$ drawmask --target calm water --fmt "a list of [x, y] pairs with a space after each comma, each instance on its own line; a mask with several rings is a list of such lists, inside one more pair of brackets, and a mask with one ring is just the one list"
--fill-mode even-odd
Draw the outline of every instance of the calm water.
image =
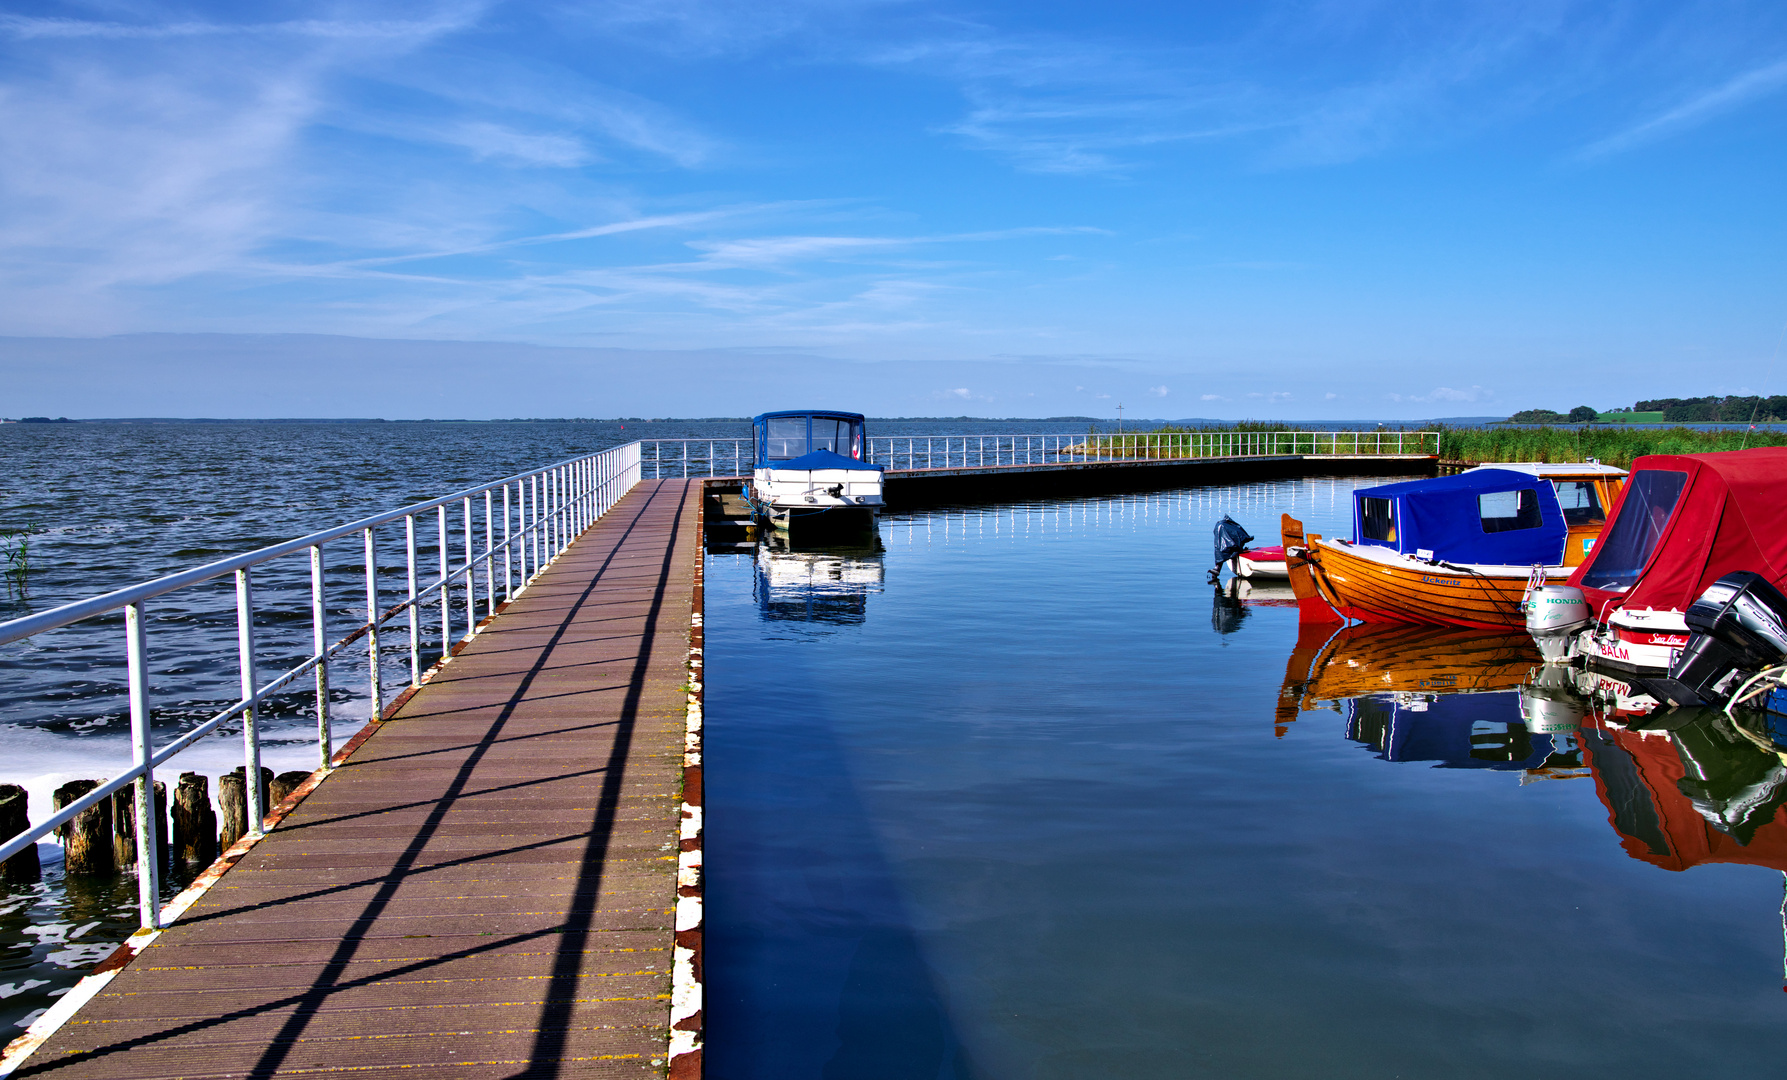
[[[13, 618], [367, 515], [636, 439], [730, 438], [748, 435], [748, 424], [668, 423], [399, 424], [0, 425], [0, 531], [36, 526], [24, 589], [0, 581], [0, 620]], [[106, 777], [129, 762], [121, 621], [101, 619], [0, 648], [0, 781], [27, 787], [34, 819], [48, 815], [52, 789], [68, 780]], [[0, 1040], [14, 1024], [26, 1024], [135, 927], [131, 879], [63, 882], [60, 847], [43, 842], [44, 884], [0, 894]], [[148, 604], [152, 696], [158, 740], [163, 742], [220, 711], [237, 697], [232, 586], [226, 580]], [[308, 564], [301, 555], [255, 571], [255, 588], [265, 615], [256, 626], [263, 678], [308, 655]], [[317, 759], [310, 697], [295, 691], [273, 700], [263, 723], [263, 763], [276, 771], [312, 769]], [[357, 539], [329, 545], [330, 615], [339, 633], [365, 619], [362, 555]], [[339, 741], [369, 715], [365, 654], [348, 653], [334, 663], [333, 694]], [[177, 757], [160, 775], [169, 781], [188, 769], [215, 778], [241, 764], [240, 728], [217, 733]], [[1081, 425], [882, 425], [874, 434], [1077, 432]], [[404, 589], [400, 527], [381, 533], [382, 588], [389, 604]], [[398, 654], [384, 671], [388, 688], [407, 678], [407, 658]], [[424, 640], [437, 634], [433, 611], [424, 613]], [[425, 566], [435, 557], [425, 529], [420, 548]]]
[[1295, 611], [1264, 589], [1241, 601], [1220, 599], [1204, 579], [1211, 523], [1225, 511], [1262, 534], [1288, 509], [1324, 533], [1344, 524], [1351, 482], [1315, 481], [922, 513], [883, 521], [884, 552], [712, 554], [707, 579], [708, 1067], [715, 1080], [1171, 1077], [1749, 1077], [1774, 1074], [1787, 1047], [1781, 906], [1787, 850], [1782, 764], [1703, 716], [1641, 734], [1613, 714], [1550, 733], [1522, 724], [1518, 688], [1538, 658], [1522, 640], [1378, 628], [1299, 635]]

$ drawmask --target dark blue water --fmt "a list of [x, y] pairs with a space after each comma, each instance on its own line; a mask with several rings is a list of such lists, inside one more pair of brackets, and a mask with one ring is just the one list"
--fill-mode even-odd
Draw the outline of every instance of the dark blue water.
[[1705, 717], [1644, 733], [1609, 712], [1551, 732], [1522, 722], [1518, 688], [1538, 659], [1520, 639], [1471, 640], [1420, 630], [1298, 634], [1295, 611], [1264, 589], [1244, 602], [1219, 598], [1204, 580], [1211, 522], [1225, 511], [1264, 534], [1289, 510], [1323, 533], [1343, 525], [1351, 483], [1320, 481], [916, 514], [884, 520], [882, 553], [711, 555], [707, 581], [708, 1071], [715, 1080], [1170, 1077], [1708, 1077], [1773, 1075], [1787, 1044], [1781, 904], [1787, 851], [1778, 760]]
[[[72, 424], [0, 425], [0, 533], [33, 527], [25, 580], [0, 578], [1, 621], [635, 439], [728, 439], [749, 434], [741, 423]], [[48, 816], [51, 790], [65, 781], [113, 776], [130, 761], [122, 624], [113, 616], [0, 647], [0, 782], [26, 786], [34, 819]], [[98, 882], [63, 882], [59, 846], [39, 844], [47, 875], [43, 884], [0, 892], [0, 1034], [28, 1022], [135, 927], [134, 883], [129, 876]], [[157, 740], [163, 743], [228, 706], [238, 695], [232, 585], [225, 580], [148, 603], [150, 686]], [[256, 627], [263, 679], [308, 655], [308, 563], [302, 555], [256, 569], [255, 586], [263, 616]], [[317, 759], [310, 695], [295, 687], [263, 709], [263, 763], [276, 771], [312, 769]], [[352, 538], [329, 545], [330, 616], [338, 636], [365, 618], [361, 543]], [[365, 653], [353, 649], [335, 660], [332, 683], [338, 745], [370, 714]], [[216, 777], [241, 764], [240, 728], [228, 726], [179, 755], [160, 775], [169, 781], [185, 770]], [[991, 434], [1084, 431], [1083, 424], [876, 425], [874, 434]], [[404, 591], [401, 526], [380, 532], [381, 589], [388, 605]], [[401, 629], [384, 671], [388, 695], [409, 676]], [[423, 612], [423, 641], [438, 641], [433, 607]], [[434, 548], [425, 528], [419, 545], [423, 566], [434, 565]], [[439, 647], [428, 644], [421, 663], [433, 663]], [[183, 883], [171, 873], [164, 882], [170, 893]]]

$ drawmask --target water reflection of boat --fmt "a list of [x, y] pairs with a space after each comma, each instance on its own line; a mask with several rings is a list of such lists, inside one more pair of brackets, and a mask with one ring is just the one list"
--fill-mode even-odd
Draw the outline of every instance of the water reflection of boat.
[[1295, 595], [1286, 581], [1265, 581], [1236, 577], [1213, 588], [1212, 626], [1218, 634], [1230, 634], [1238, 631], [1254, 607], [1296, 607]]
[[1387, 623], [1342, 627], [1339, 631], [1304, 623], [1300, 640], [1289, 661], [1278, 709], [1276, 733], [1282, 736], [1301, 711], [1332, 707], [1346, 718], [1345, 737], [1372, 747], [1384, 761], [1426, 761], [1442, 767], [1520, 771], [1532, 778], [1581, 774], [1573, 734], [1579, 710], [1559, 709], [1544, 699], [1527, 702], [1539, 657], [1527, 636]]
[[1373, 695], [1350, 699], [1346, 704], [1346, 738], [1372, 747], [1383, 760], [1395, 762], [1432, 762], [1439, 768], [1476, 768], [1502, 771], [1575, 770], [1582, 766], [1573, 734], [1534, 734], [1523, 720], [1518, 691], [1492, 692]]
[[757, 547], [755, 592], [760, 614], [764, 619], [841, 624], [861, 624], [866, 616], [868, 594], [882, 590], [884, 574], [881, 545], [809, 550], [796, 550], [768, 541]]
[[1593, 770], [1597, 790], [1626, 851], [1635, 858], [1669, 870], [1679, 871], [1704, 863], [1736, 863], [1765, 866], [1787, 873], [1787, 824], [1780, 811], [1787, 798], [1787, 769], [1780, 754], [1761, 747], [1722, 714], [1712, 710], [1675, 710], [1645, 721], [1644, 730], [1602, 723], [1586, 727], [1580, 735], [1584, 757]]
[[1391, 623], [1366, 623], [1345, 627], [1333, 633], [1310, 662], [1300, 697], [1312, 701], [1336, 700], [1377, 693], [1404, 692], [1422, 693], [1509, 690], [1520, 685], [1540, 659], [1526, 634], [1486, 634], [1480, 631]]

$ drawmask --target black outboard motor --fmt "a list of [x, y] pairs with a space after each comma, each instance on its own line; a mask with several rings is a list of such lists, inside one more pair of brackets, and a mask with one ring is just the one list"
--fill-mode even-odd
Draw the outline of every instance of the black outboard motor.
[[1254, 539], [1244, 528], [1226, 514], [1214, 527], [1214, 565], [1210, 573], [1211, 581], [1217, 580], [1222, 565], [1241, 553]]
[[1787, 662], [1787, 597], [1760, 574], [1741, 570], [1721, 577], [1691, 605], [1683, 617], [1693, 635], [1671, 666], [1668, 678], [1644, 680], [1649, 688], [1674, 705], [1724, 704], [1742, 680], [1763, 669]]

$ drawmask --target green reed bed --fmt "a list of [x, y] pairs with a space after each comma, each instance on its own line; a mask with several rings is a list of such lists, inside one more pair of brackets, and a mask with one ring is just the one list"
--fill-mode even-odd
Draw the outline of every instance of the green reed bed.
[[1787, 433], [1762, 431], [1704, 431], [1681, 427], [1662, 429], [1567, 427], [1440, 429], [1439, 452], [1442, 459], [1484, 463], [1497, 462], [1580, 462], [1591, 458], [1620, 467], [1629, 466], [1635, 458], [1652, 454], [1677, 454], [1736, 450], [1761, 446], [1787, 446]]

